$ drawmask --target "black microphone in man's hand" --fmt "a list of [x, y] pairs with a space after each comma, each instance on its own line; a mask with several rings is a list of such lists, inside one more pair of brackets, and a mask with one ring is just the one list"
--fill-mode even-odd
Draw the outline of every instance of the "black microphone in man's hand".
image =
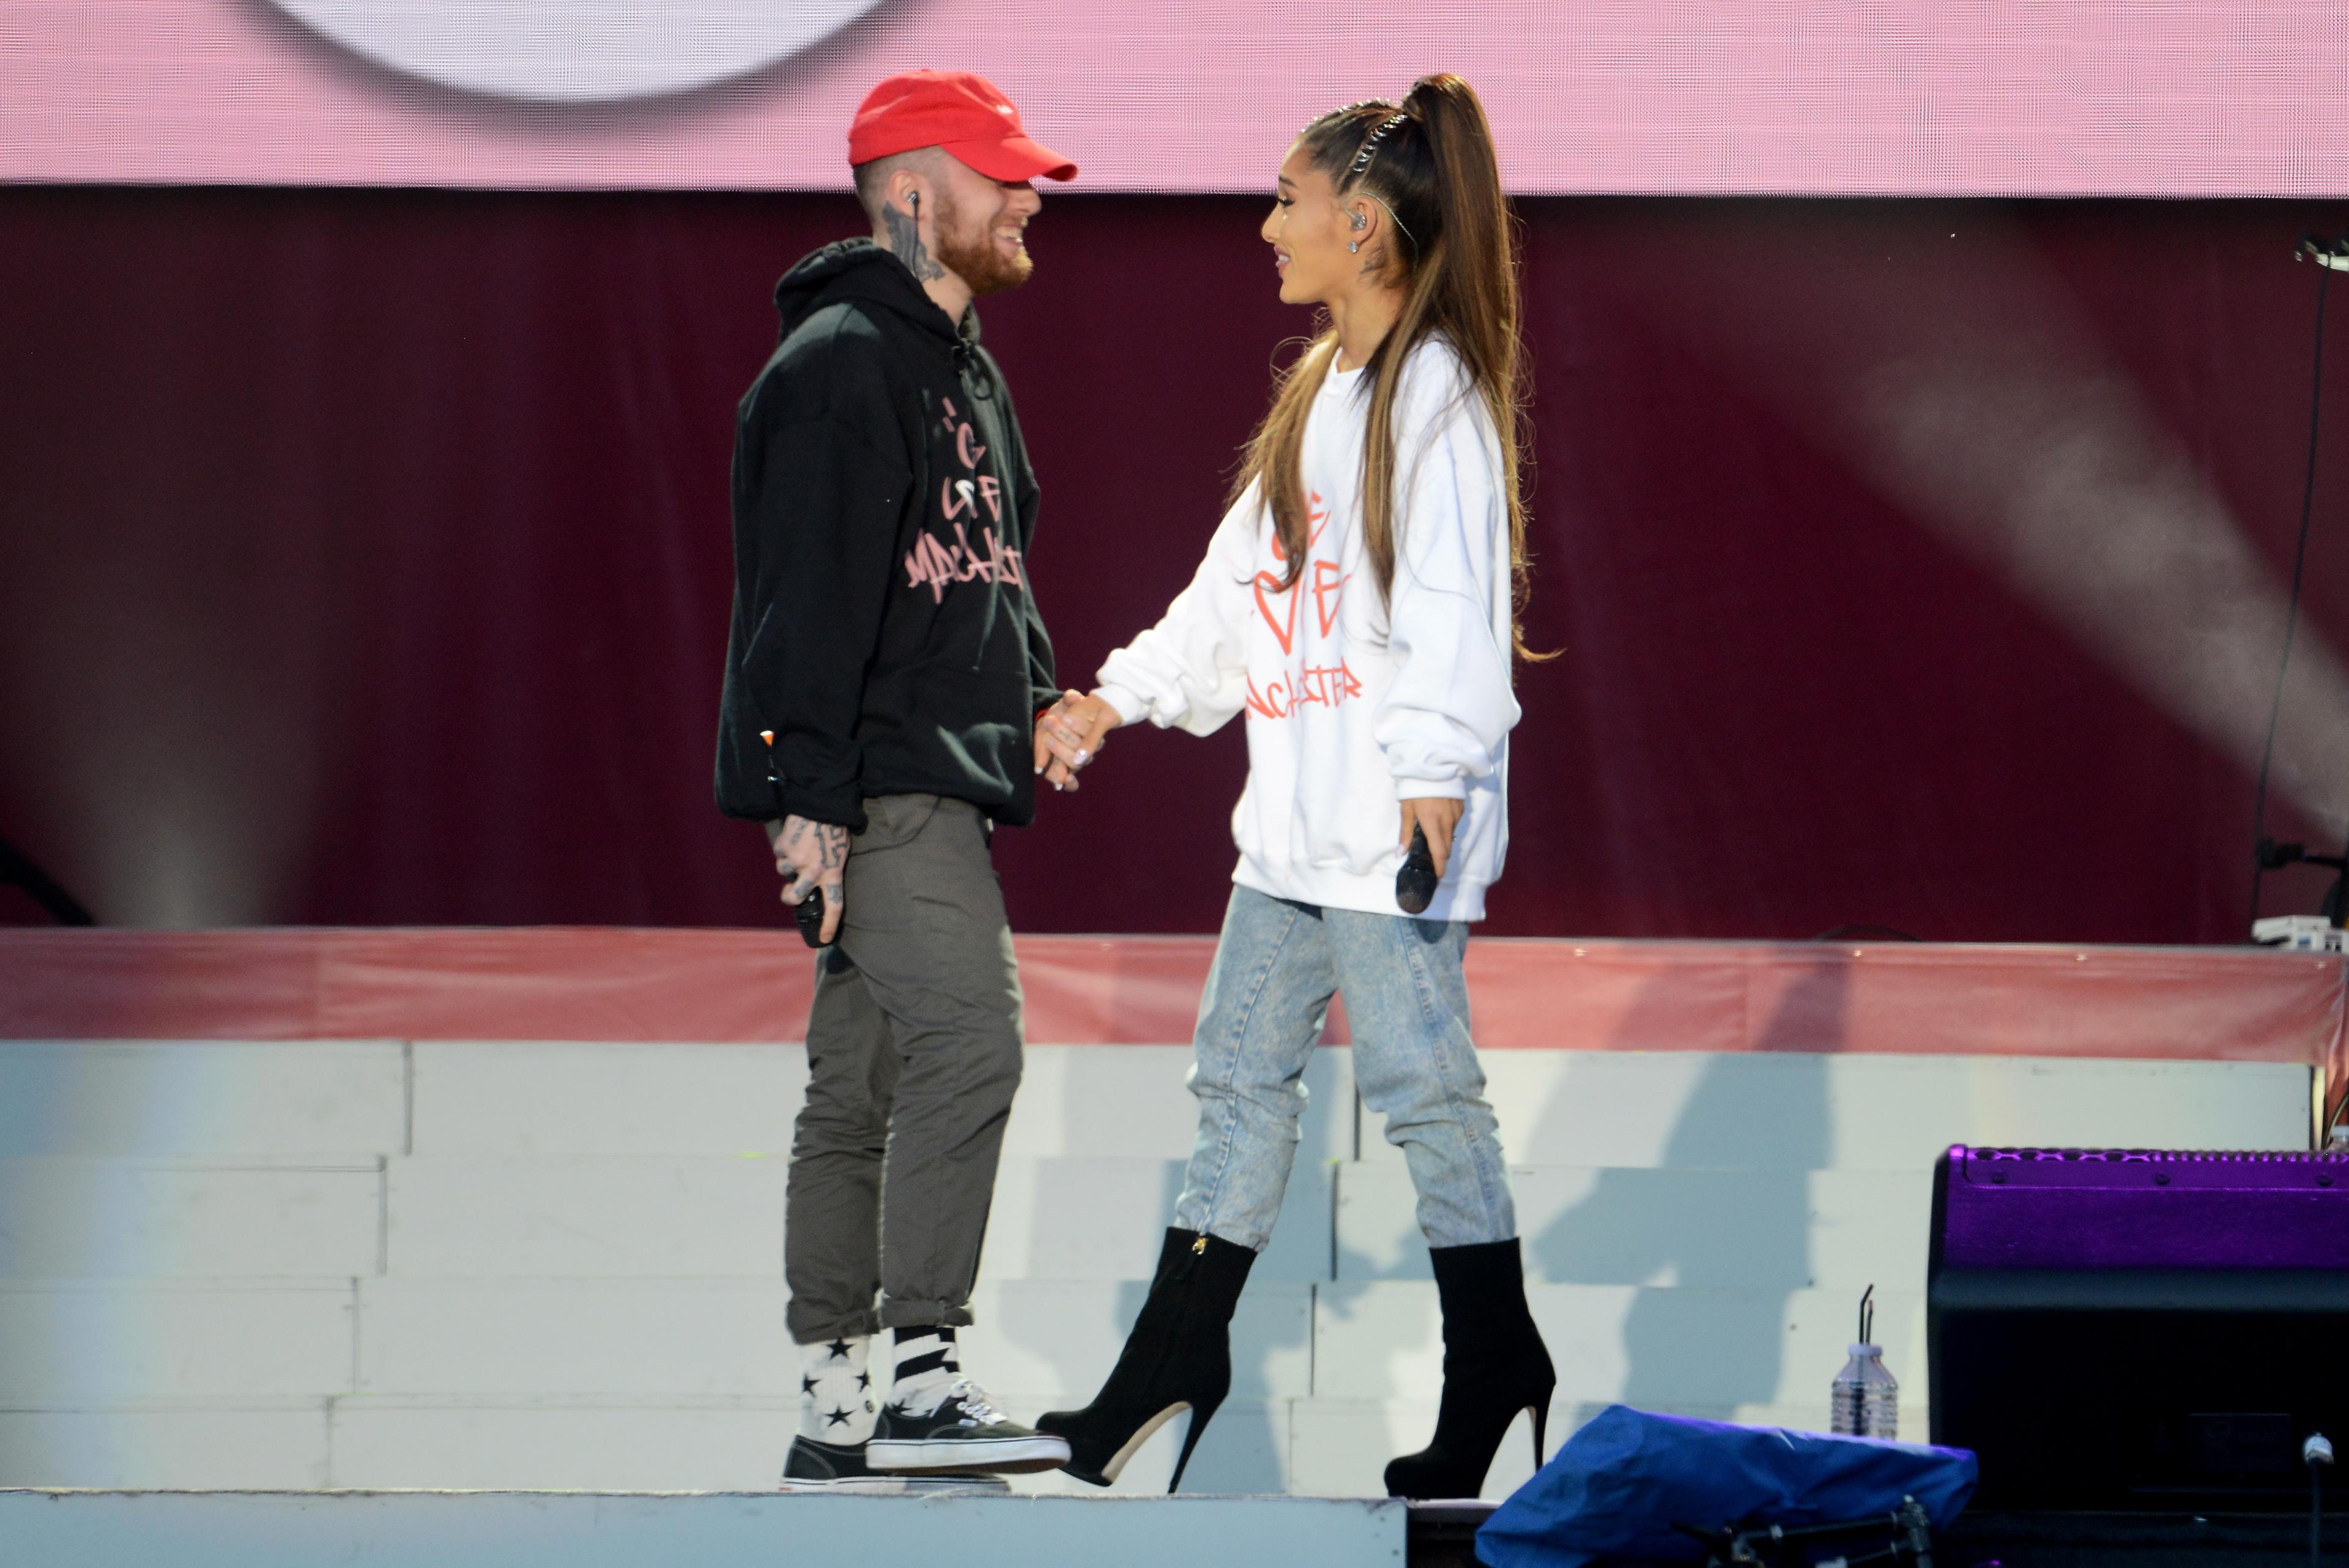
[[824, 946], [822, 931], [825, 918], [827, 900], [823, 886], [817, 885], [794, 908], [795, 921], [805, 944], [812, 949], [819, 949]]
[[1412, 845], [1396, 876], [1396, 902], [1407, 914], [1419, 915], [1431, 906], [1439, 885], [1439, 878], [1423, 827], [1414, 825]]
[[[804, 943], [812, 950], [824, 947], [822, 932], [826, 912], [826, 898], [821, 885], [817, 885], [794, 908], [794, 919]], [[768, 780], [776, 803], [779, 825], [789, 820], [790, 814], [784, 805], [782, 782], [773, 754], [773, 732], [761, 731], [760, 737], [768, 749], [770, 759]]]

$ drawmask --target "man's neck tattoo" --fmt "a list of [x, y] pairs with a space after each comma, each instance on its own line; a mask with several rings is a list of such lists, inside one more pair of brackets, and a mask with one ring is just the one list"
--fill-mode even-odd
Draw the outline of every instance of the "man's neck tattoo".
[[944, 277], [947, 270], [930, 256], [919, 237], [917, 221], [894, 205], [884, 205], [883, 219], [887, 236], [885, 247], [906, 265], [917, 280], [926, 284]]

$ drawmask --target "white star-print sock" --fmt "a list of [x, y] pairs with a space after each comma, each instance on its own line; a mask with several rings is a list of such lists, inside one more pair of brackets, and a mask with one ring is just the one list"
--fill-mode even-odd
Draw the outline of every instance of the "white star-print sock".
[[873, 1435], [876, 1411], [867, 1364], [870, 1339], [855, 1335], [801, 1345], [802, 1366], [800, 1430], [802, 1436], [837, 1446], [864, 1445]]

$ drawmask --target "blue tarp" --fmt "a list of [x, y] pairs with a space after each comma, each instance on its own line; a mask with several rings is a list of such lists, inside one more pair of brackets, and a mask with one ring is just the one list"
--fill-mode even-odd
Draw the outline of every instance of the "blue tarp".
[[1937, 1531], [1957, 1518], [1974, 1490], [1979, 1467], [1973, 1455], [1963, 1450], [1720, 1423], [1645, 1413], [1618, 1405], [1587, 1424], [1488, 1520], [1476, 1535], [1477, 1555], [1493, 1568], [1582, 1568], [1592, 1563], [1702, 1562], [1704, 1547], [1671, 1528], [1676, 1521], [1711, 1530], [1728, 1524], [1819, 1524], [1892, 1512], [1911, 1495], [1927, 1510]]

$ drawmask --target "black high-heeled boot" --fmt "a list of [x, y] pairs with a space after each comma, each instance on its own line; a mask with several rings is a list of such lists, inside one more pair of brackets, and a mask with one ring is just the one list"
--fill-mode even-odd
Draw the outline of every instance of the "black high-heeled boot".
[[1081, 1410], [1047, 1412], [1035, 1422], [1035, 1430], [1064, 1438], [1072, 1452], [1063, 1469], [1092, 1485], [1109, 1486], [1150, 1435], [1179, 1411], [1192, 1414], [1168, 1491], [1174, 1491], [1206, 1426], [1229, 1390], [1230, 1379], [1229, 1324], [1256, 1253], [1250, 1249], [1200, 1232], [1169, 1229], [1147, 1300], [1109, 1378], [1092, 1402]]
[[1384, 1474], [1390, 1496], [1422, 1500], [1477, 1497], [1500, 1441], [1520, 1410], [1531, 1410], [1536, 1469], [1542, 1463], [1547, 1413], [1556, 1384], [1554, 1368], [1526, 1303], [1519, 1241], [1507, 1241], [1430, 1249], [1441, 1303], [1444, 1345], [1444, 1385], [1435, 1435], [1426, 1449], [1392, 1460]]

